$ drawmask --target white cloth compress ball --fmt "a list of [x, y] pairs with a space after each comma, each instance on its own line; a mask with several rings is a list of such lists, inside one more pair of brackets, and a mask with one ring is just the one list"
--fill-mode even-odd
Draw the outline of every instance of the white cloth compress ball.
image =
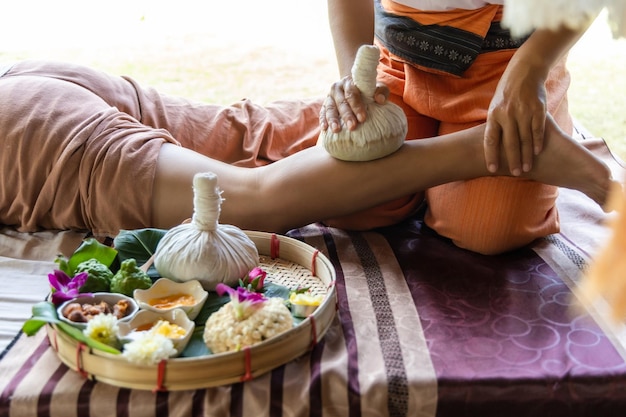
[[367, 107], [367, 118], [365, 122], [358, 125], [356, 129], [351, 131], [342, 125], [341, 131], [335, 133], [328, 129], [321, 132], [318, 141], [326, 150], [329, 154], [338, 159], [346, 161], [367, 161], [377, 159], [388, 155], [399, 149], [404, 142], [408, 128], [406, 117], [402, 109], [394, 103], [388, 102], [381, 104], [374, 101], [376, 87], [377, 67], [380, 55], [379, 49], [372, 45], [362, 45], [358, 51], [352, 70], [352, 77], [355, 84], [362, 94], [363, 100]]
[[231, 286], [237, 284], [238, 280], [259, 264], [259, 255], [256, 246], [242, 230], [232, 225], [218, 224], [222, 197], [217, 185], [217, 176], [212, 173], [195, 174], [193, 181], [194, 193], [194, 213], [191, 222], [179, 225], [169, 230], [158, 244], [155, 254], [155, 266], [160, 275], [176, 281], [198, 280], [206, 290], [215, 290], [215, 286], [221, 282]]

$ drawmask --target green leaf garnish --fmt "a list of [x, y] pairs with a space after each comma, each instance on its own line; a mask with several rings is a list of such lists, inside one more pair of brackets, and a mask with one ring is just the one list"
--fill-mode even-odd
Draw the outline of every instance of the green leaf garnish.
[[[120, 262], [130, 258], [134, 258], [139, 266], [148, 261], [151, 256], [155, 253], [159, 242], [167, 231], [163, 229], [147, 228], [146, 229], [130, 230], [121, 230], [119, 234], [115, 237], [113, 245], [117, 251]], [[153, 265], [147, 272], [150, 277], [154, 279], [160, 276]]]
[[101, 243], [92, 237], [84, 240], [72, 255], [68, 258], [62, 255], [57, 256], [55, 260], [61, 270], [71, 277], [74, 275], [74, 272], [79, 264], [92, 258], [97, 260], [101, 263], [108, 267], [110, 267], [117, 255], [117, 251], [115, 249]]
[[32, 309], [33, 316], [23, 324], [22, 331], [28, 336], [32, 336], [38, 332], [41, 327], [48, 323], [54, 324], [61, 330], [76, 340], [84, 343], [91, 348], [114, 354], [121, 354], [119, 350], [88, 337], [79, 329], [59, 320], [56, 308], [52, 303], [44, 301], [34, 305]]
[[95, 340], [84, 335], [84, 334], [81, 330], [70, 325], [64, 322], [59, 321], [56, 325], [60, 329], [76, 340], [84, 343], [91, 348], [106, 352], [112, 354], [121, 354], [120, 350]]
[[39, 329], [47, 323], [52, 323], [56, 324], [60, 322], [55, 306], [50, 302], [44, 302], [46, 301], [35, 304], [32, 308], [32, 317], [24, 323], [22, 330], [26, 335], [31, 336], [37, 333]]
[[290, 291], [287, 287], [277, 284], [270, 282], [266, 282], [264, 286], [265, 289], [264, 294], [267, 298], [273, 297], [277, 297], [285, 299], [283, 300], [288, 300], [290, 295]]
[[196, 357], [209, 355], [212, 353], [206, 345], [203, 339], [203, 332], [204, 327], [200, 328], [196, 327], [191, 337], [189, 342], [183, 351], [181, 352], [180, 357]]

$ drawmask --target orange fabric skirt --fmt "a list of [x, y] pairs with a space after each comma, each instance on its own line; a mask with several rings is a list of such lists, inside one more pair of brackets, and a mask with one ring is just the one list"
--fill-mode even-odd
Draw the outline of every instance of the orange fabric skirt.
[[[559, 230], [559, 219], [555, 204], [558, 192], [556, 187], [516, 178], [500, 177], [456, 182], [429, 189], [425, 193], [412, 196], [346, 217], [328, 221], [332, 226], [363, 230], [394, 224], [411, 215], [425, 199], [427, 203], [426, 224], [441, 235], [451, 239], [458, 246], [482, 253], [498, 253], [517, 248]], [[387, 84], [391, 91], [390, 100], [401, 106], [407, 115], [409, 126], [407, 140], [436, 136], [465, 129], [485, 122], [489, 105], [501, 76], [516, 50], [510, 49], [480, 54], [466, 72], [460, 77], [420, 68], [391, 53], [379, 43], [382, 52], [379, 68], [379, 80]], [[564, 59], [552, 69], [547, 84], [547, 109], [565, 132], [572, 132], [572, 121], [569, 114], [566, 95], [570, 80]], [[401, 14], [407, 15], [406, 7], [390, 2], [383, 2], [387, 5], [397, 5]], [[502, 14], [498, 11], [492, 15], [498, 18]], [[428, 19], [435, 19], [430, 12]]]

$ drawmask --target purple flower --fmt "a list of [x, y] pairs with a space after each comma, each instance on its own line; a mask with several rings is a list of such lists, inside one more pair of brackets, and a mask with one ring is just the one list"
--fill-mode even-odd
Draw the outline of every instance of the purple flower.
[[91, 296], [91, 293], [86, 293], [80, 294], [79, 291], [86, 281], [88, 277], [88, 272], [82, 272], [75, 275], [73, 278], [68, 276], [65, 272], [56, 269], [54, 272], [48, 275], [49, 282], [53, 290], [52, 295], [52, 300], [53, 304], [58, 305], [62, 304], [65, 301], [75, 298], [80, 295]]
[[241, 320], [246, 318], [257, 310], [267, 300], [263, 294], [252, 292], [242, 287], [234, 289], [220, 282], [216, 287], [216, 291], [220, 296], [228, 293], [230, 297], [232, 305], [238, 320]]

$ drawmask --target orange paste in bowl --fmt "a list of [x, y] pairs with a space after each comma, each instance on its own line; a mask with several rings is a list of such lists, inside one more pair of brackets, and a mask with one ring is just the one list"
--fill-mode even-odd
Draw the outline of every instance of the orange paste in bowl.
[[196, 303], [195, 299], [192, 295], [179, 293], [176, 294], [148, 300], [148, 304], [156, 308], [161, 309], [166, 309], [183, 306], [190, 306]]

